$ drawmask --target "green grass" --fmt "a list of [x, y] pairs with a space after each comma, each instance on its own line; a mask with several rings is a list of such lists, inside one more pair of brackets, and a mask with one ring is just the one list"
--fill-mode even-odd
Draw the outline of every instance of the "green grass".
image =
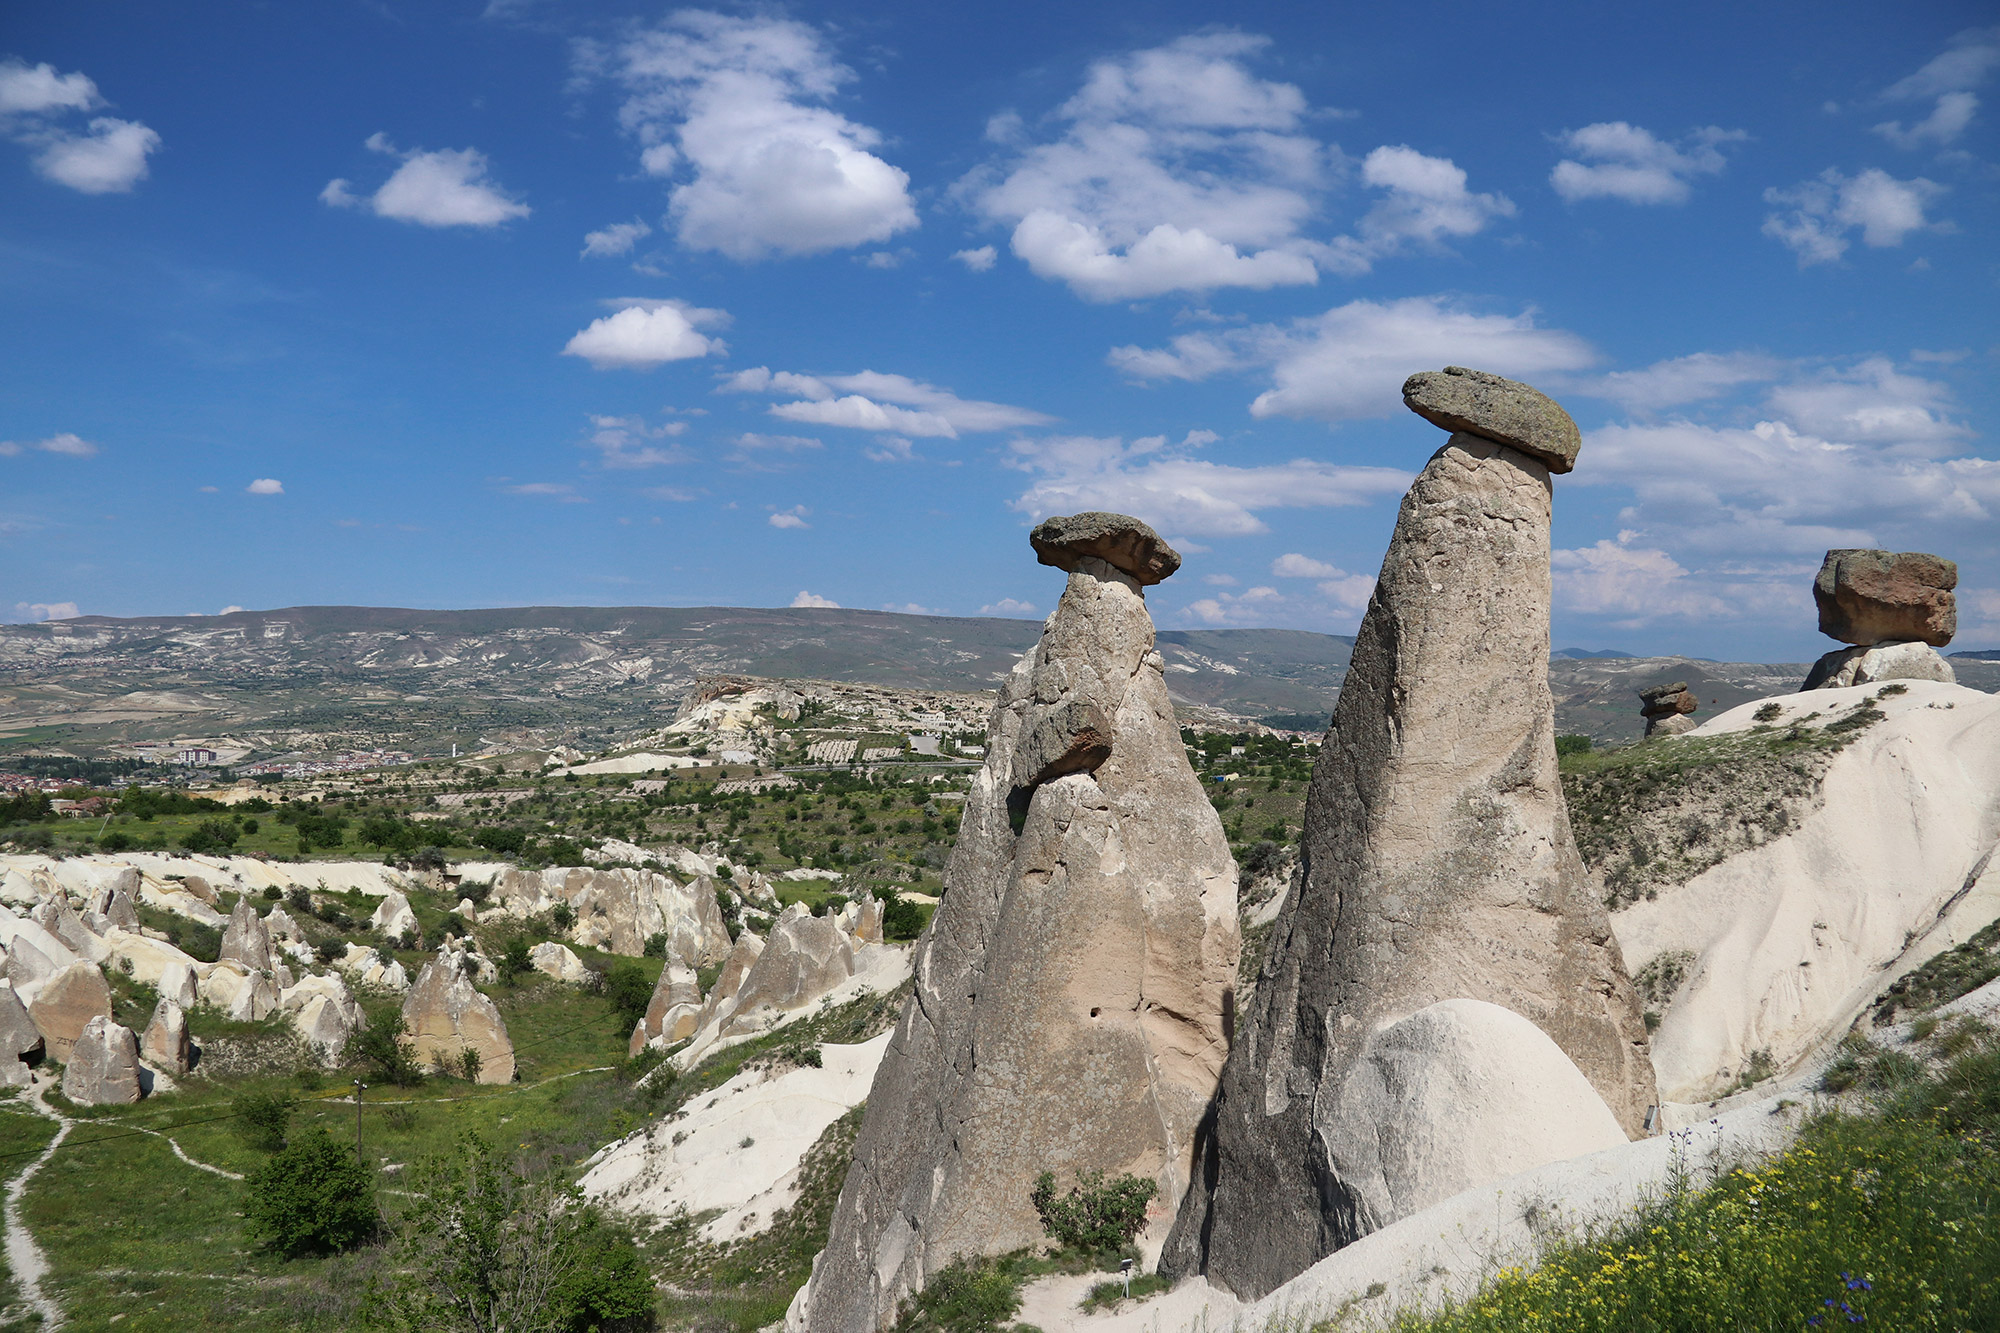
[[[1925, 1071], [1916, 1060], [1881, 1075], [1895, 1084], [1870, 1110], [1828, 1112], [1809, 1121], [1793, 1148], [1767, 1162], [1735, 1170], [1709, 1189], [1672, 1191], [1611, 1235], [1555, 1246], [1533, 1270], [1506, 1270], [1473, 1299], [1440, 1313], [1403, 1315], [1392, 1325], [1400, 1333], [1665, 1333], [1867, 1327], [1922, 1333], [2000, 1328], [2000, 1129], [2000, 1050], [1981, 1032], [1968, 1048]], [[1843, 1302], [1866, 1323], [1850, 1324]]]

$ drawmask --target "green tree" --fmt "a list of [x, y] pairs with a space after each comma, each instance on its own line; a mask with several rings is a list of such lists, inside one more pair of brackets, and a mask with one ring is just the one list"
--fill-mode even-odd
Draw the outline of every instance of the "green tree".
[[646, 1014], [654, 988], [654, 983], [649, 982], [643, 969], [630, 962], [618, 962], [613, 965], [606, 979], [606, 994], [626, 1021], [635, 1022]]
[[1107, 1182], [1102, 1171], [1078, 1171], [1073, 1187], [1065, 1195], [1057, 1195], [1055, 1174], [1045, 1171], [1039, 1176], [1031, 1192], [1031, 1200], [1047, 1234], [1069, 1249], [1095, 1254], [1115, 1252], [1132, 1243], [1145, 1221], [1145, 1208], [1158, 1191], [1157, 1182], [1127, 1173]]
[[650, 1327], [654, 1289], [634, 1248], [575, 1194], [548, 1179], [529, 1180], [493, 1145], [470, 1131], [461, 1135], [455, 1151], [419, 1164], [411, 1183], [413, 1201], [398, 1230], [393, 1278], [376, 1290], [371, 1312], [375, 1324], [405, 1333], [451, 1330], [467, 1333], [583, 1333]]
[[372, 1175], [350, 1146], [333, 1139], [323, 1127], [311, 1126], [247, 1175], [246, 1225], [254, 1239], [285, 1257], [336, 1252], [352, 1248], [373, 1236], [379, 1226]]

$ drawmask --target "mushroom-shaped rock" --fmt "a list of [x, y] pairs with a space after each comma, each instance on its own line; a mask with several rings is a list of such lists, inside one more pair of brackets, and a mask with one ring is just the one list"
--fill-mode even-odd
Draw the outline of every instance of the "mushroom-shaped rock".
[[102, 1015], [91, 1018], [77, 1037], [67, 1057], [61, 1086], [64, 1097], [82, 1106], [137, 1103], [142, 1095], [138, 1041], [130, 1029]]
[[1524, 383], [1464, 367], [1449, 366], [1440, 372], [1421, 372], [1410, 377], [1402, 387], [1405, 406], [1444, 430], [1470, 433], [1526, 453], [1557, 474], [1571, 472], [1581, 446], [1580, 432], [1567, 412], [1546, 395]]
[[163, 997], [158, 1003], [140, 1040], [140, 1055], [146, 1062], [176, 1076], [185, 1075], [190, 1068], [192, 1048], [184, 1008], [172, 999]]
[[240, 963], [246, 971], [257, 972], [268, 971], [272, 964], [270, 940], [264, 920], [257, 915], [248, 898], [240, 896], [236, 901], [223, 937], [219, 960]]
[[[944, 878], [947, 890], [913, 956], [915, 986], [873, 1085], [826, 1249], [793, 1311], [808, 1333], [870, 1333], [894, 1320], [900, 1301], [957, 1258], [1007, 1253], [1044, 1237], [1029, 1196], [1041, 1171], [1131, 1173], [1158, 1185], [1148, 1245], [1188, 1184], [1194, 1145], [1224, 1059], [1238, 958], [1237, 875], [1220, 821], [1187, 762], [1143, 590], [1178, 562], [1137, 560], [1122, 542], [1050, 542], [1079, 528], [1131, 534], [1141, 547], [1157, 539], [1134, 519], [1083, 515], [1036, 529], [1037, 557], [1069, 571], [1065, 589], [1037, 644], [1006, 677], [990, 720], [987, 759], [975, 778]], [[783, 922], [743, 985], [737, 1014], [746, 1014], [785, 934], [808, 922]]]
[[42, 983], [29, 1006], [30, 1016], [45, 1039], [49, 1057], [61, 1063], [69, 1063], [72, 1049], [92, 1019], [101, 1017], [108, 1020], [113, 1012], [110, 988], [96, 963], [79, 961], [61, 969]]
[[1955, 589], [1959, 575], [1955, 562], [1927, 553], [1861, 549], [1829, 549], [1813, 585], [1821, 632], [1837, 640], [1862, 646], [1910, 640], [1942, 648], [1950, 643], [1956, 631]]
[[404, 1002], [401, 1012], [419, 1063], [437, 1068], [457, 1067], [466, 1049], [476, 1050], [481, 1058], [477, 1081], [485, 1085], [512, 1082], [515, 1069], [514, 1051], [504, 1022], [492, 999], [478, 991], [459, 966], [442, 957], [425, 964]]
[[530, 951], [530, 963], [535, 970], [563, 982], [580, 983], [588, 978], [589, 970], [569, 948], [555, 941], [545, 941], [534, 946]]
[[1029, 538], [1039, 562], [1071, 573], [1079, 569], [1084, 558], [1099, 559], [1124, 572], [1142, 586], [1158, 584], [1178, 570], [1182, 557], [1148, 525], [1130, 516], [1100, 511], [1089, 511], [1070, 516], [1052, 517], [1034, 528]]
[[1693, 729], [1696, 724], [1689, 715], [1696, 711], [1699, 700], [1689, 691], [1685, 680], [1648, 687], [1639, 691], [1642, 702], [1642, 715], [1646, 722], [1645, 736], [1678, 734]]
[[400, 892], [392, 890], [381, 901], [371, 918], [371, 926], [379, 933], [391, 939], [398, 939], [418, 929], [417, 920], [406, 896]]
[[[1278, 914], [1256, 990], [1238, 1020], [1193, 1181], [1161, 1260], [1163, 1273], [1203, 1275], [1241, 1297], [1260, 1297], [1390, 1218], [1355, 1207], [1358, 1185], [1339, 1174], [1337, 1145], [1380, 1126], [1339, 1116], [1344, 1089], [1371, 1064], [1370, 1036], [1433, 1004], [1468, 999], [1509, 1010], [1545, 1033], [1587, 1080], [1627, 1135], [1641, 1134], [1647, 1106], [1657, 1100], [1641, 1007], [1602, 900], [1576, 849], [1558, 772], [1549, 662], [1552, 488], [1549, 467], [1535, 453], [1464, 431], [1438, 449], [1405, 497], [1308, 792], [1299, 876]], [[1411, 392], [1444, 398], [1419, 382]]]
[[25, 1086], [29, 1081], [28, 1059], [38, 1059], [45, 1048], [45, 1040], [11, 985], [0, 981], [0, 1086]]

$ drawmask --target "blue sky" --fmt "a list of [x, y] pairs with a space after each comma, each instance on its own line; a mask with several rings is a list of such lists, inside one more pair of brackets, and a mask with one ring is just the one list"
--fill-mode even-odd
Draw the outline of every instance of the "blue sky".
[[490, 5], [17, 4], [0, 27], [0, 618], [187, 613], [288, 605], [817, 604], [997, 615], [1047, 612], [1060, 577], [1033, 564], [1024, 531], [1046, 513], [1116, 507], [1155, 522], [1189, 557], [1152, 600], [1162, 626], [1268, 625], [1352, 632], [1408, 480], [1444, 437], [1399, 405], [1405, 375], [1455, 362], [1525, 378], [1564, 401], [1586, 433], [1579, 469], [1556, 483], [1557, 644], [1754, 659], [1816, 656], [1809, 578], [1829, 545], [1931, 549], [1961, 562], [1961, 647], [2000, 646], [1999, 177], [1994, 130], [2000, 31], [1980, 4], [1230, 6], [1146, 4], [679, 8], [496, 0]]

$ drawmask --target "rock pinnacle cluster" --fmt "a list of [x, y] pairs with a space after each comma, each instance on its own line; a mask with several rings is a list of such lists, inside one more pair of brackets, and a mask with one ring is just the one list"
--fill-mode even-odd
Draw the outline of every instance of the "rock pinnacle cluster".
[[988, 756], [970, 791], [939, 908], [916, 951], [915, 985], [876, 1077], [827, 1245], [786, 1322], [814, 1333], [871, 1333], [894, 1322], [900, 1301], [955, 1258], [1006, 1253], [1043, 1238], [1029, 1195], [1040, 1172], [1126, 1171], [1158, 1183], [1152, 1237], [1166, 1228], [1189, 1178], [1193, 1145], [1224, 1059], [1239, 945], [1234, 864], [1219, 820], [1186, 759], [1142, 589], [1172, 574], [1180, 558], [1150, 527], [1122, 515], [1091, 513], [1044, 522], [1030, 538], [1040, 560], [1068, 572], [1067, 586], [1036, 647], [1009, 673], [990, 721]]
[[1454, 368], [1411, 377], [1403, 392], [1411, 409], [1452, 431], [1406, 495], [1308, 793], [1299, 876], [1279, 916], [1253, 999], [1239, 1022], [1194, 1176], [1161, 1262], [1170, 1277], [1199, 1273], [1241, 1297], [1261, 1296], [1335, 1250], [1436, 1200], [1514, 1172], [1638, 1136], [1655, 1093], [1639, 999], [1572, 836], [1558, 777], [1549, 683], [1551, 473], [1573, 465], [1579, 436], [1566, 413], [1540, 392], [1494, 375]]

